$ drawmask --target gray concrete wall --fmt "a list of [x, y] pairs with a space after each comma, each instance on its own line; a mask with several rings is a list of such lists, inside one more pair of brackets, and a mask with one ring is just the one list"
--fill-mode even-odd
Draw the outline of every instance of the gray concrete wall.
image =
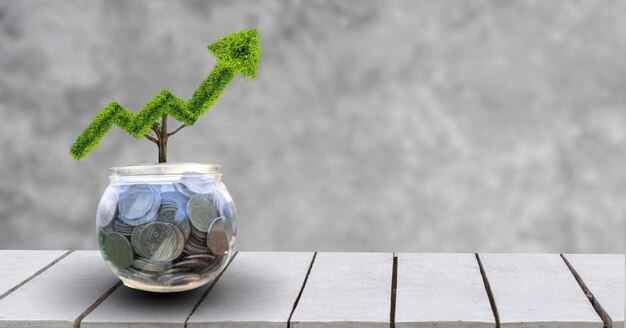
[[79, 163], [68, 156], [68, 147], [101, 107], [113, 99], [136, 111], [161, 88], [167, 88], [182, 97], [188, 97], [215, 62], [204, 46], [222, 35], [246, 26], [258, 28], [263, 38], [260, 72], [255, 82], [236, 77], [214, 107], [191, 128], [181, 131], [170, 143], [170, 160], [219, 163], [239, 210], [239, 248], [245, 250], [299, 250], [624, 252], [626, 199], [626, 1], [416, 1], [412, 0], [256, 1], [132, 1], [0, 0], [0, 248], [96, 248], [94, 213], [111, 166], [156, 161], [156, 148], [146, 140], [134, 140], [115, 126], [93, 153]]

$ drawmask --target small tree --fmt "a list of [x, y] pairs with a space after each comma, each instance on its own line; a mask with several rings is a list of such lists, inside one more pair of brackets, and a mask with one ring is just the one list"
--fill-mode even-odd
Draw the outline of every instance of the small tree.
[[[250, 78], [255, 78], [259, 59], [258, 37], [255, 29], [249, 30], [244, 30], [227, 35], [208, 46], [208, 50], [217, 58], [217, 62], [206, 78], [194, 93], [188, 102], [181, 99], [164, 89], [154, 97], [136, 114], [124, 108], [116, 102], [111, 102], [101, 110], [89, 125], [84, 129], [70, 149], [70, 155], [77, 160], [81, 159], [94, 149], [102, 138], [114, 124], [136, 138], [145, 138], [157, 145], [159, 163], [167, 162], [167, 144], [170, 137], [185, 127], [190, 126], [212, 106], [226, 87], [237, 73]], [[173, 130], [168, 131], [168, 116], [171, 116], [182, 124]]]

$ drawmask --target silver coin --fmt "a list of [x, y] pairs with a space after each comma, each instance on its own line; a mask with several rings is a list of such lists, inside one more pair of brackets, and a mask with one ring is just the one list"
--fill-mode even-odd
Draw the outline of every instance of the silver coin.
[[224, 256], [216, 256], [214, 261], [205, 262], [205, 266], [194, 271], [196, 273], [200, 273], [200, 274], [209, 272], [216, 271], [216, 269], [224, 265], [224, 260], [228, 257]]
[[203, 232], [196, 229], [192, 226], [190, 238], [191, 238], [198, 242], [198, 243], [205, 244], [207, 236], [207, 232]]
[[186, 205], [188, 201], [189, 197], [188, 197], [181, 193], [177, 192], [165, 192], [161, 193], [161, 205], [166, 204], [174, 205], [183, 209], [184, 210], [186, 210]]
[[145, 225], [141, 225], [136, 227], [132, 230], [131, 239], [131, 244], [135, 252], [136, 253], [141, 256], [145, 258], [147, 255], [143, 253], [143, 251], [141, 247], [141, 241], [140, 237], [141, 231], [147, 226]]
[[116, 216], [117, 212], [118, 194], [116, 189], [111, 188], [107, 188], [102, 197], [98, 206], [97, 213], [97, 222], [99, 226], [104, 227], [108, 226], [113, 220]]
[[216, 187], [215, 180], [204, 175], [193, 172], [184, 172], [181, 177], [180, 182], [189, 190], [194, 193], [202, 194], [206, 194], [210, 193], [214, 191]]
[[207, 195], [201, 194], [196, 194], [190, 198], [187, 207], [187, 213], [189, 217], [194, 228], [198, 230], [203, 232], [207, 232], [210, 224], [217, 215], [217, 211], [214, 205]]
[[159, 280], [168, 285], [174, 285], [185, 284], [193, 282], [196, 282], [201, 280], [201, 276], [197, 274], [193, 274], [191, 273], [189, 274], [174, 274], [170, 276], [165, 276], [160, 278]]
[[177, 183], [173, 183], [174, 189], [188, 198], [193, 196], [197, 193], [194, 192], [183, 183], [181, 182], [175, 182]]
[[161, 272], [161, 276], [173, 276], [174, 274], [181, 273], [187, 273], [189, 270], [185, 268], [172, 268]]
[[156, 219], [156, 215], [159, 209], [161, 200], [160, 195], [160, 194], [157, 190], [152, 187], [149, 187], [153, 190], [154, 196], [154, 203], [149, 212], [143, 217], [135, 221], [140, 221], [141, 223], [139, 224], [144, 224], [152, 221]]
[[205, 254], [209, 252], [209, 250], [206, 244], [201, 244], [197, 242], [195, 242], [193, 238], [190, 238], [185, 245], [184, 249], [187, 254]]
[[237, 233], [236, 219], [237, 217], [236, 209], [233, 202], [231, 202], [225, 201], [220, 204], [219, 211], [219, 216], [226, 218], [231, 224], [231, 229], [234, 235], [238, 234]]
[[152, 261], [146, 258], [139, 257], [134, 259], [132, 266], [139, 269], [146, 271], [153, 272], [163, 272], [171, 268], [172, 266], [170, 262], [160, 262]]
[[213, 262], [217, 259], [216, 258], [214, 255], [208, 254], [195, 254], [193, 255], [189, 255], [184, 258], [184, 260], [201, 260], [207, 262]]
[[175, 225], [170, 223], [155, 221], [144, 226], [139, 235], [139, 248], [141, 249], [141, 253], [147, 258], [154, 261], [172, 261], [181, 255], [185, 246], [185, 238], [183, 232]]
[[129, 241], [122, 235], [118, 233], [111, 233], [106, 236], [104, 242], [104, 247], [102, 250], [108, 260], [112, 263], [118, 268], [125, 268], [131, 265], [133, 261], [134, 256], [132, 247]]
[[118, 218], [117, 218], [112, 225], [114, 231], [127, 236], [130, 236], [134, 228], [134, 227], [125, 223]]
[[231, 225], [222, 217], [217, 217], [211, 224], [208, 233], [207, 241], [207, 245], [212, 254], [219, 255], [225, 255], [229, 251], [232, 234], [231, 230]]
[[236, 235], [237, 231], [236, 221], [237, 217], [236, 209], [233, 200], [225, 186], [221, 183], [213, 195], [213, 199], [215, 204], [218, 209], [218, 216], [225, 217], [231, 224], [231, 230], [233, 233], [233, 235]]
[[198, 268], [202, 268], [206, 266], [208, 264], [207, 263], [201, 260], [197, 259], [188, 259], [190, 260], [186, 260], [179, 262], [175, 263], [172, 268], [185, 268], [189, 270], [193, 270]]
[[157, 279], [158, 275], [157, 273], [153, 272], [146, 271], [135, 268], [131, 266], [122, 271], [122, 275], [130, 279], [137, 279], [142, 280], [147, 282], [151, 282]]
[[165, 206], [162, 205], [157, 217], [157, 221], [168, 222], [176, 225], [183, 233], [186, 239], [188, 238], [191, 232], [191, 225], [185, 213], [177, 208]]
[[119, 218], [126, 223], [134, 226], [146, 223], [153, 219], [157, 211], [160, 204], [160, 194], [154, 187], [147, 185], [130, 185], [119, 197], [118, 207], [119, 213]]
[[171, 183], [169, 183], [165, 184], [153, 185], [161, 194], [169, 192], [174, 192], [176, 191], [174, 187]]

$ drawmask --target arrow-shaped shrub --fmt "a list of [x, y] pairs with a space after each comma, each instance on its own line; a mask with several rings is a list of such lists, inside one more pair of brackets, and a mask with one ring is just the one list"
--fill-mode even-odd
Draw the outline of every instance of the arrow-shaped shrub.
[[[136, 114], [126, 109], [116, 102], [112, 102], [105, 106], [79, 136], [70, 149], [70, 155], [76, 159], [81, 159], [94, 149], [113, 124], [118, 126], [136, 138], [144, 137], [156, 144], [159, 150], [159, 162], [167, 162], [167, 144], [168, 138], [183, 128], [194, 124], [197, 119], [211, 107], [232, 79], [236, 73], [251, 78], [255, 77], [259, 58], [258, 37], [255, 29], [245, 30], [227, 35], [208, 46], [209, 51], [217, 58], [217, 62], [206, 78], [194, 93], [189, 101], [185, 101], [177, 97], [165, 89], [155, 96]], [[168, 114], [183, 124], [169, 133], [167, 127]]]

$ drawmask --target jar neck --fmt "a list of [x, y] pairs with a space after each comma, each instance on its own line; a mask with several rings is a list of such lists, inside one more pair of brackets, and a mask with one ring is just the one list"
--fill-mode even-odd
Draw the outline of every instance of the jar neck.
[[110, 176], [110, 181], [122, 183], [131, 182], [162, 181], [164, 182], [178, 180], [198, 180], [196, 181], [209, 180], [221, 182], [221, 175], [218, 170], [221, 165], [213, 164], [187, 163], [160, 163], [158, 164], [149, 164], [115, 167], [111, 168], [112, 172]]
[[216, 183], [221, 183], [222, 174], [217, 173], [215, 174], [170, 174], [148, 175], [128, 175], [124, 176], [120, 175], [112, 174], [108, 177], [111, 183], [164, 183], [182, 181], [212, 181]]

